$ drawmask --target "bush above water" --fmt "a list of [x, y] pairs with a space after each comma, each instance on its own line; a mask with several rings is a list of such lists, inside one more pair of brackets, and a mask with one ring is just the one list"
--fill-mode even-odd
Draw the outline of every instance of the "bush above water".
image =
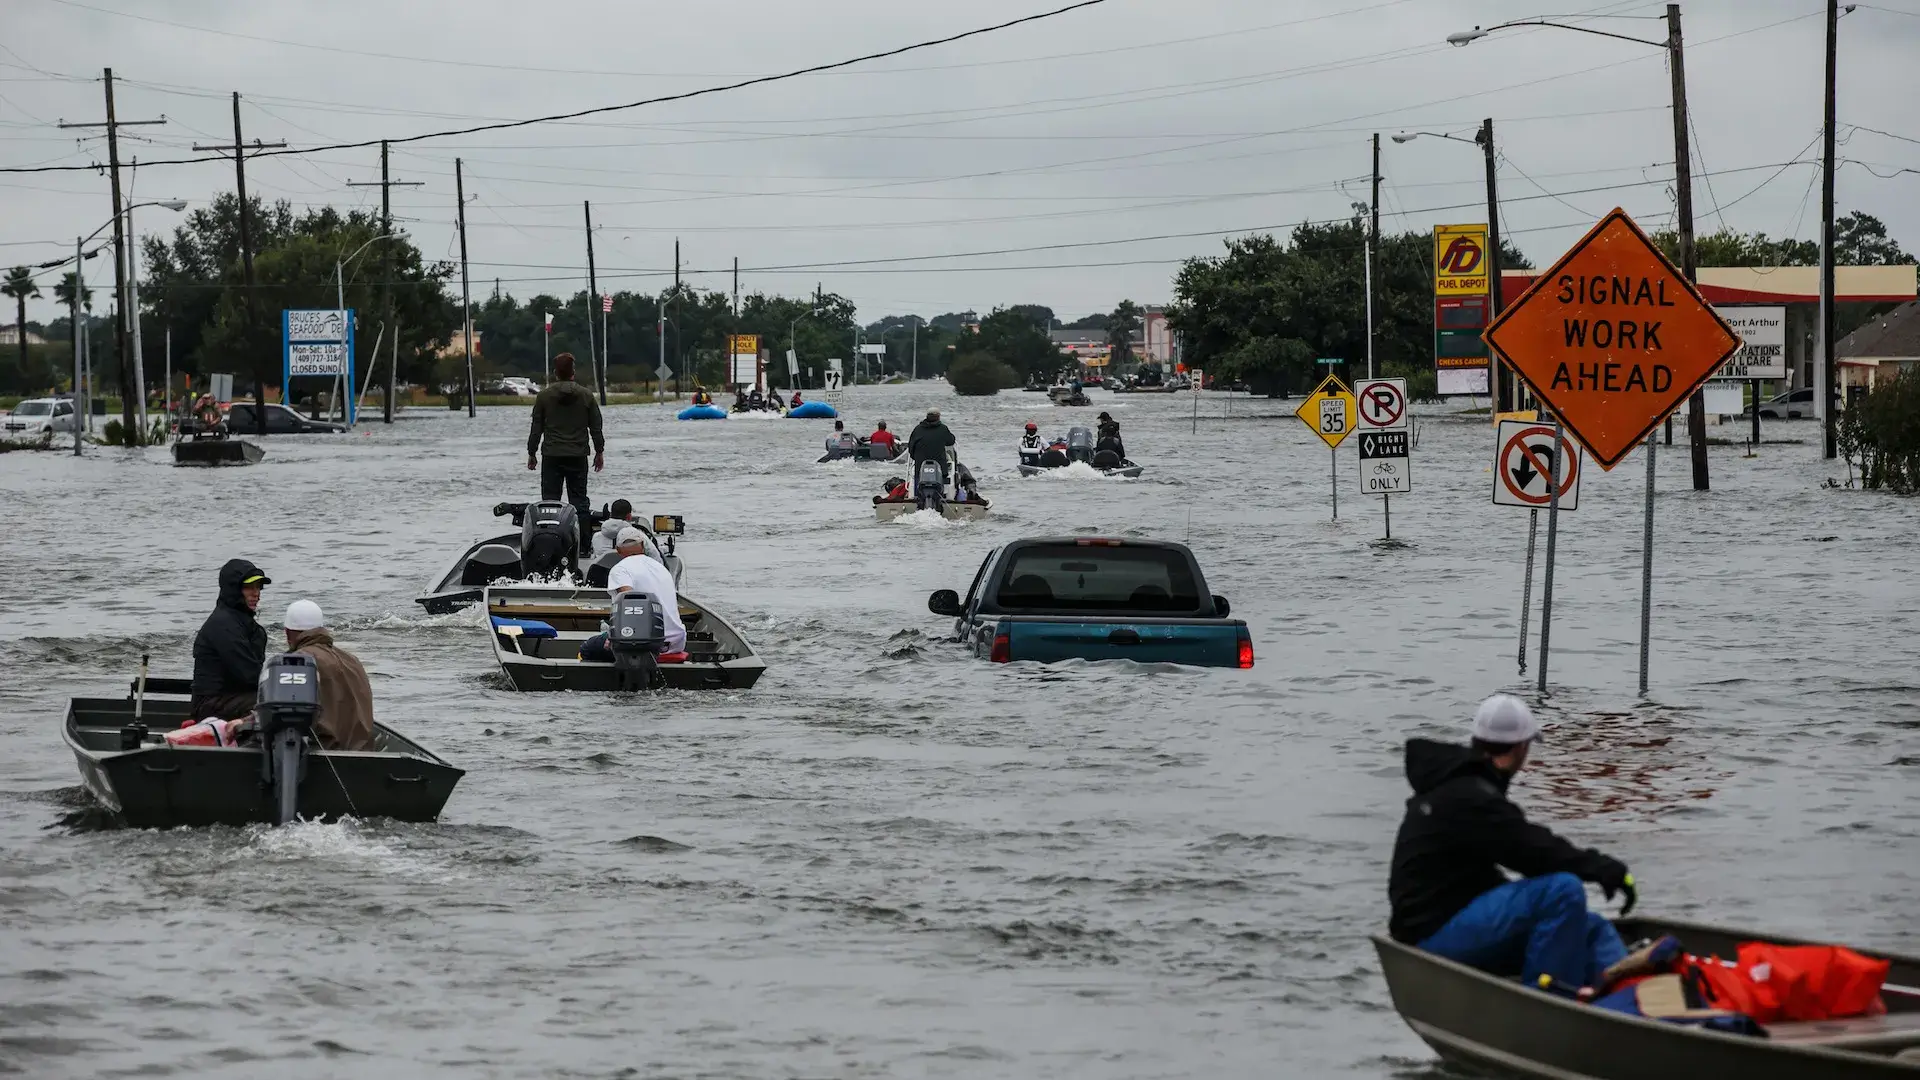
[[1012, 368], [986, 353], [969, 353], [955, 359], [948, 367], [947, 378], [957, 394], [968, 396], [987, 396], [996, 394], [1001, 390], [1019, 385], [1019, 378]]
[[1870, 490], [1885, 488], [1899, 495], [1920, 494], [1920, 368], [1908, 367], [1892, 380], [1885, 382], [1840, 412], [1835, 437], [1837, 447], [1851, 469], [1858, 468], [1863, 488]]

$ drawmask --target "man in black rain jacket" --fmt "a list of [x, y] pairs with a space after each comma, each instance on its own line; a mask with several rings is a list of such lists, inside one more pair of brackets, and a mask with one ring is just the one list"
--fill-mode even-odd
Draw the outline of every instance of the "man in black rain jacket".
[[259, 676], [265, 660], [267, 635], [255, 618], [262, 587], [272, 582], [256, 565], [242, 558], [228, 561], [219, 572], [219, 595], [215, 608], [202, 625], [194, 641], [190, 707], [194, 719], [218, 718], [235, 719], [249, 716], [255, 707]]
[[931, 410], [911, 433], [908, 442], [909, 455], [916, 468], [922, 461], [935, 461], [941, 464], [944, 477], [946, 473], [946, 451], [955, 445], [955, 437], [942, 421], [939, 410]]
[[[1416, 738], [1406, 743], [1406, 772], [1414, 791], [1396, 839], [1389, 884], [1391, 937], [1449, 959], [1498, 974], [1520, 974], [1533, 986], [1543, 974], [1570, 991], [1594, 985], [1600, 972], [1626, 955], [1619, 934], [1604, 916], [1587, 911], [1583, 881], [1599, 884], [1608, 898], [1624, 890], [1630, 912], [1636, 894], [1626, 865], [1595, 850], [1577, 848], [1545, 827], [1531, 823], [1507, 797], [1508, 782], [1525, 764], [1539, 727], [1527, 705], [1515, 698], [1496, 694], [1476, 710], [1469, 747]], [[1510, 882], [1501, 867], [1522, 876]]]

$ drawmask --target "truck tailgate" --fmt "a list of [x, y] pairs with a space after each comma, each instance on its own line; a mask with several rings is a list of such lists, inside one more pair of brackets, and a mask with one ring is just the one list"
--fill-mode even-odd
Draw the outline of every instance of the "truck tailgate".
[[1009, 659], [1048, 662], [1077, 658], [1089, 660], [1128, 659], [1143, 663], [1168, 663], [1198, 666], [1237, 667], [1243, 623], [1239, 620], [1086, 618], [1013, 617], [1007, 619]]

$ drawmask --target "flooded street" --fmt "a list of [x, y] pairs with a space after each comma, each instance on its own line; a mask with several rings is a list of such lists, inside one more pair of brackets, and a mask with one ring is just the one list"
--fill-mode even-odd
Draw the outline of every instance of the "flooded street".
[[[908, 430], [929, 405], [941, 407], [994, 510], [984, 523], [875, 523], [869, 499], [900, 466], [817, 462], [827, 422], [676, 423], [668, 406], [608, 410], [608, 464], [591, 495], [687, 519], [685, 591], [739, 626], [770, 666], [751, 692], [630, 697], [515, 694], [496, 673], [478, 612], [425, 617], [412, 600], [473, 539], [504, 531], [489, 508], [538, 494], [524, 461], [526, 409], [424, 410], [341, 437], [270, 437], [255, 469], [174, 470], [164, 449], [0, 456], [6, 540], [0, 551], [0, 1069], [29, 1076], [952, 1077], [1441, 1077], [1432, 1055], [1392, 1011], [1368, 935], [1385, 929], [1388, 855], [1406, 791], [1399, 750], [1410, 734], [1461, 739], [1474, 702], [1504, 688], [1539, 702], [1549, 732], [1514, 797], [1535, 816], [1632, 865], [1646, 911], [1920, 953], [1920, 572], [1920, 501], [1820, 487], [1845, 466], [1821, 460], [1813, 423], [1771, 422], [1758, 458], [1715, 446], [1712, 493], [1691, 492], [1684, 445], [1660, 450], [1650, 701], [1636, 697], [1643, 455], [1585, 478], [1578, 511], [1561, 517], [1549, 695], [1515, 669], [1527, 513], [1490, 505], [1492, 434], [1484, 416], [1419, 412], [1412, 495], [1393, 500], [1393, 545], [1382, 545], [1379, 500], [1358, 495], [1352, 444], [1340, 452], [1339, 521], [1329, 522], [1328, 453], [1280, 402], [1204, 394], [1194, 435], [1191, 397], [1092, 395], [1095, 410], [1051, 408], [1038, 393], [972, 399], [929, 384], [849, 390], [848, 428]], [[260, 609], [273, 641], [290, 600], [313, 598], [372, 675], [378, 717], [467, 771], [440, 822], [153, 831], [95, 828], [59, 725], [70, 695], [121, 695], [150, 649], [156, 676], [183, 676], [222, 561], [255, 559], [274, 580]], [[1254, 636], [1254, 670], [1150, 669], [1124, 663], [996, 667], [963, 655], [925, 603], [934, 588], [963, 589], [993, 544], [1060, 532], [1185, 539]], [[1019, 425], [1089, 424], [1099, 408], [1120, 419], [1140, 480], [1014, 474]]]

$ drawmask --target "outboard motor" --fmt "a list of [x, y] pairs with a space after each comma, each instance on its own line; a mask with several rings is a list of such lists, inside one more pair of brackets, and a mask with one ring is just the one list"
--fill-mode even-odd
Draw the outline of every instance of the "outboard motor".
[[572, 574], [578, 574], [579, 530], [576, 510], [572, 505], [561, 502], [537, 502], [528, 505], [523, 516], [521, 544], [521, 560], [526, 576], [552, 577], [563, 569]]
[[517, 580], [524, 576], [519, 553], [509, 546], [502, 544], [487, 544], [476, 549], [468, 558], [462, 569], [461, 585], [467, 587], [484, 587], [501, 580]]
[[650, 594], [630, 590], [614, 598], [610, 616], [607, 642], [611, 652], [620, 690], [630, 692], [656, 688], [664, 682], [659, 673], [657, 656], [666, 646], [665, 621], [661, 602]]
[[299, 788], [306, 768], [307, 747], [320, 711], [319, 674], [310, 657], [295, 652], [271, 657], [263, 667], [257, 687], [255, 718], [262, 739], [263, 753], [262, 778], [272, 800], [275, 824], [284, 825], [296, 820]]
[[1077, 426], [1069, 429], [1067, 440], [1068, 445], [1067, 456], [1070, 461], [1085, 462], [1091, 464], [1094, 453], [1094, 440], [1093, 433], [1089, 428]]
[[1115, 435], [1099, 439], [1092, 461], [1093, 467], [1101, 469], [1121, 468], [1124, 462], [1123, 446]]
[[915, 498], [917, 509], [939, 511], [943, 509], [945, 498], [945, 475], [940, 462], [929, 460], [920, 463], [917, 467], [915, 489]]
[[587, 586], [597, 588], [606, 588], [610, 577], [610, 571], [622, 558], [617, 551], [610, 551], [597, 557], [586, 571], [585, 580]]

